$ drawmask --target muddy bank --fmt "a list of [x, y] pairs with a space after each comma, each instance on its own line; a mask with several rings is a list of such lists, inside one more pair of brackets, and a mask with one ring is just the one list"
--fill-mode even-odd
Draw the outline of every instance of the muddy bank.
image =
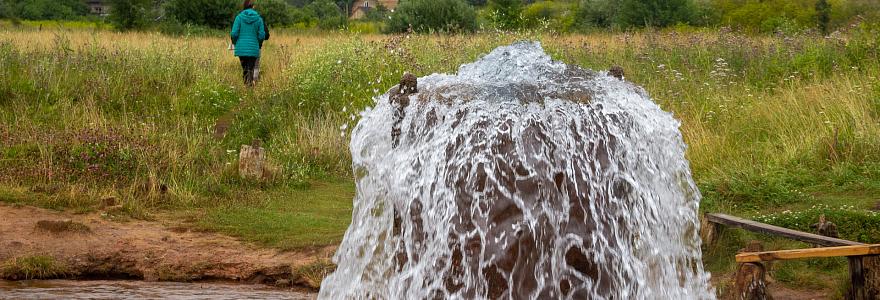
[[0, 267], [0, 276], [4, 279], [22, 279], [33, 276], [33, 268], [45, 268], [48, 260], [52, 271], [36, 277], [91, 279], [137, 279], [149, 281], [171, 281], [182, 282], [205, 281], [229, 281], [275, 285], [281, 287], [295, 286], [316, 289], [320, 283], [320, 274], [336, 247], [329, 247], [293, 252], [285, 252], [253, 246], [224, 235], [202, 232], [193, 232], [181, 227], [169, 228], [157, 222], [135, 221], [121, 223], [103, 219], [99, 213], [77, 215], [31, 207], [18, 207], [0, 202]]

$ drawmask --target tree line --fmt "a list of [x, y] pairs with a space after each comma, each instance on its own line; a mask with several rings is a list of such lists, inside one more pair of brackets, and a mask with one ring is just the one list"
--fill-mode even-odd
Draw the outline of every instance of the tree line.
[[[380, 23], [386, 32], [401, 32], [411, 30], [419, 32], [456, 31], [473, 31], [483, 28], [510, 30], [544, 28], [562, 32], [583, 31], [599, 28], [625, 29], [637, 27], [700, 26], [730, 26], [753, 31], [768, 32], [812, 29], [827, 33], [856, 19], [875, 20], [880, 18], [880, 1], [874, 0], [568, 0], [546, 1], [524, 0], [402, 0], [394, 11], [380, 5], [369, 10], [363, 22]], [[218, 29], [229, 27], [233, 16], [240, 8], [241, 0], [107, 0], [112, 9], [108, 20], [121, 30], [141, 29], [153, 27], [196, 26]], [[355, 0], [257, 0], [258, 8], [268, 24], [279, 27], [293, 26], [335, 29], [347, 26]], [[81, 0], [0, 0], [0, 18], [39, 20], [69, 20], [90, 18], [87, 5]]]

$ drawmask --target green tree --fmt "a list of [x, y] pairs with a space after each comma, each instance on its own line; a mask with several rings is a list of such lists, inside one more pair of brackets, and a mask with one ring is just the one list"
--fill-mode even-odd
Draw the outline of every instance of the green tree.
[[294, 23], [293, 8], [292, 6], [281, 0], [260, 0], [257, 4], [256, 8], [264, 19], [267, 24], [271, 26], [289, 25]]
[[626, 27], [640, 27], [644, 26], [653, 27], [664, 27], [681, 23], [690, 23], [694, 15], [694, 7], [691, 0], [622, 0], [619, 13], [619, 25]]
[[152, 10], [152, 0], [111, 0], [110, 2], [111, 10], [109, 19], [114, 26], [118, 29], [124, 30], [139, 29], [146, 27], [149, 21], [148, 17]]
[[376, 8], [369, 10], [366, 14], [366, 19], [372, 21], [382, 21], [386, 20], [390, 12], [382, 3], [379, 3], [376, 7]]
[[236, 14], [242, 9], [240, 1], [234, 0], [171, 0], [167, 6], [167, 12], [176, 19], [183, 23], [207, 26], [218, 29], [225, 29], [229, 28], [234, 20]]
[[317, 19], [319, 28], [326, 29], [330, 29], [341, 28], [347, 24], [347, 17], [333, 1], [329, 0], [317, 0], [303, 7], [305, 8], [303, 9], [309, 11], [312, 16]]
[[67, 20], [79, 18], [88, 15], [89, 11], [84, 2], [79, 0], [22, 0], [18, 1], [4, 0], [6, 9], [6, 14], [10, 17], [32, 20]]
[[617, 17], [620, 10], [620, 2], [616, 0], [585, 0], [580, 2], [579, 8], [576, 13], [576, 21], [581, 28], [597, 27], [601, 27], [605, 28], [613, 26], [618, 22]]
[[831, 7], [827, 0], [818, 0], [815, 6], [817, 17], [818, 27], [823, 34], [828, 34], [830, 25], [831, 17], [830, 18], [831, 12]]
[[498, 27], [504, 29], [515, 29], [521, 27], [522, 13], [523, 9], [522, 4], [522, 0], [490, 0], [488, 3], [488, 8], [492, 13], [492, 22]]
[[472, 31], [476, 29], [476, 14], [472, 6], [461, 0], [410, 0], [405, 2], [401, 2], [386, 24], [389, 32], [406, 32], [410, 27], [417, 32], [442, 31], [450, 32], [465, 31]]

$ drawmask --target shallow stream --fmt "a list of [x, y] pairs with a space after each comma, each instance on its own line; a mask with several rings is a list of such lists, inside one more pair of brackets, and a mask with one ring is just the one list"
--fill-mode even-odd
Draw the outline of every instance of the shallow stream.
[[229, 299], [289, 299], [296, 300], [315, 299], [317, 295], [306, 293], [276, 289], [264, 286], [227, 283], [182, 283], [131, 281], [84, 281], [64, 280], [0, 281], [0, 299], [185, 299], [212, 299], [216, 300]]

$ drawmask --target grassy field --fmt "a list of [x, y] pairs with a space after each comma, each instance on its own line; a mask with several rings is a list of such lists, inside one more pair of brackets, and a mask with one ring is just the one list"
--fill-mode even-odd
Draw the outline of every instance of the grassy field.
[[[98, 209], [102, 198], [113, 196], [123, 201], [122, 217], [151, 218], [158, 212], [183, 212], [199, 227], [237, 235], [267, 245], [291, 249], [338, 242], [350, 220], [352, 191], [346, 129], [356, 122], [358, 113], [408, 71], [421, 75], [451, 71], [500, 45], [523, 39], [540, 40], [555, 59], [602, 71], [618, 64], [626, 70], [626, 78], [646, 88], [658, 104], [681, 120], [693, 172], [704, 197], [701, 210], [730, 213], [803, 230], [822, 212], [839, 225], [844, 238], [880, 243], [880, 232], [864, 224], [880, 224], [876, 215], [866, 210], [876, 205], [880, 182], [880, 35], [877, 25], [861, 24], [827, 38], [813, 35], [750, 36], [721, 30], [667, 30], [559, 36], [532, 32], [503, 34], [388, 36], [339, 33], [307, 34], [274, 33], [264, 50], [262, 81], [254, 90], [241, 85], [239, 63], [227, 49], [227, 37], [174, 37], [153, 33], [118, 33], [96, 28], [68, 29], [0, 26], [0, 159], [0, 200], [85, 212]], [[845, 262], [785, 262], [774, 271], [777, 280], [796, 287], [838, 289]], [[238, 179], [236, 171], [239, 146], [260, 138], [277, 170], [269, 181], [255, 182]], [[750, 239], [765, 239], [771, 249], [805, 246], [741, 232], [729, 232], [718, 246], [707, 251], [707, 268], [719, 274], [733, 269], [732, 254]], [[227, 120], [231, 126], [223, 139], [213, 137], [217, 120]]]

